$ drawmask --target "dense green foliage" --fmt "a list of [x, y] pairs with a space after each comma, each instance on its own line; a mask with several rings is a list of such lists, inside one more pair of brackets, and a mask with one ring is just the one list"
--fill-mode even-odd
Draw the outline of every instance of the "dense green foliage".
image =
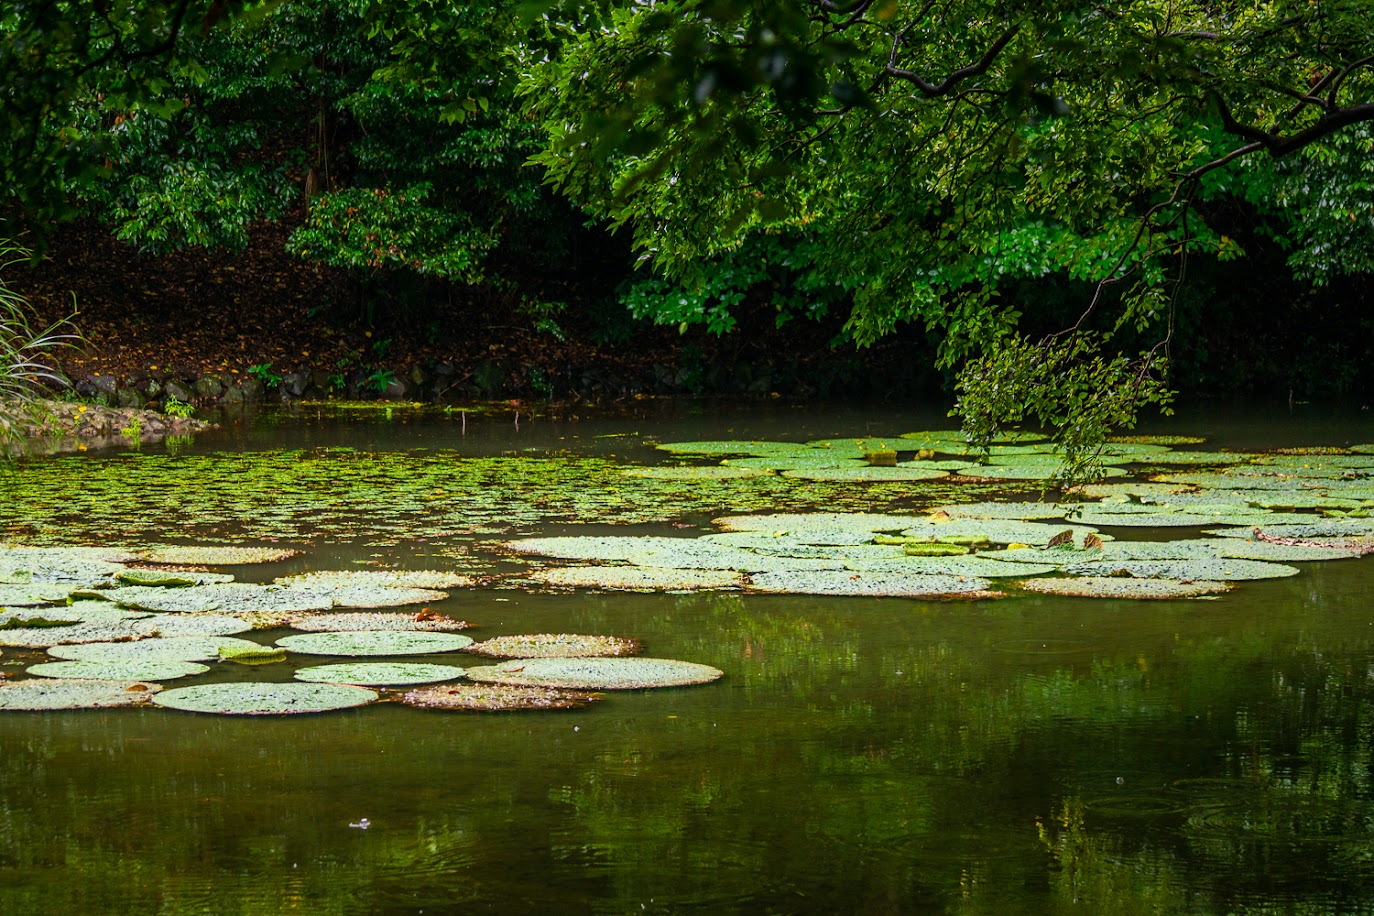
[[[65, 321], [44, 329], [34, 329], [30, 310], [25, 300], [11, 289], [0, 273], [0, 457], [5, 457], [20, 438], [19, 425], [34, 414], [35, 384], [56, 379], [54, 362], [49, 354], [55, 348], [75, 342], [77, 338]], [[28, 252], [0, 240], [0, 272], [28, 258]]]
[[[1137, 393], [1101, 415], [1128, 424], [1140, 403], [1155, 402], [1178, 321], [1177, 293], [1190, 268], [1245, 256], [1237, 224], [1281, 248], [1297, 282], [1318, 285], [1374, 269], [1374, 215], [1370, 204], [1374, 66], [1366, 4], [1341, 0], [1230, 4], [1141, 0], [1109, 8], [1073, 2], [746, 0], [505, 4], [299, 0], [277, 4], [103, 6], [56, 24], [62, 4], [18, 3], [0, 22], [0, 64], [20, 75], [0, 105], [11, 129], [0, 156], [16, 200], [33, 214], [77, 205], [108, 221], [119, 236], [152, 251], [190, 245], [243, 247], [254, 224], [280, 221], [292, 230], [287, 248], [311, 262], [349, 268], [375, 283], [427, 278], [422, 295], [439, 295], [443, 284], [510, 283], [519, 272], [566, 269], [576, 219], [543, 182], [635, 241], [643, 271], [622, 293], [632, 314], [666, 324], [729, 332], [744, 312], [767, 311], [776, 322], [848, 314], [843, 334], [861, 346], [912, 328], [936, 341], [942, 368], [970, 365], [959, 401], [972, 431], [993, 429], [998, 399], [984, 396], [979, 373], [1039, 372], [1059, 406], [1029, 412], [1048, 422], [1063, 420], [1094, 378], [1099, 392], [1129, 376]], [[1025, 290], [1050, 281], [1059, 307], [1042, 309]]]

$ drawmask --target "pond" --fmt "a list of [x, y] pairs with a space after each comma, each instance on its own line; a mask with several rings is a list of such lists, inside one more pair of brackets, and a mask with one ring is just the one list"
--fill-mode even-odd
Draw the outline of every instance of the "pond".
[[[1301, 562], [1297, 575], [1245, 581], [1209, 598], [1144, 601], [1066, 597], [1019, 590], [950, 598], [759, 592], [751, 587], [647, 592], [543, 587], [526, 574], [569, 563], [496, 545], [542, 535], [704, 537], [722, 516], [816, 511], [918, 515], [941, 504], [1039, 496], [1039, 481], [836, 481], [789, 477], [626, 477], [625, 466], [717, 465], [719, 458], [668, 453], [654, 444], [674, 441], [872, 439], [950, 426], [942, 414], [854, 408], [697, 408], [646, 402], [623, 417], [550, 419], [497, 412], [371, 412], [349, 417], [323, 408], [265, 417], [169, 447], [35, 460], [0, 475], [0, 541], [41, 545], [279, 545], [302, 551], [281, 562], [228, 568], [243, 583], [320, 570], [457, 570], [475, 580], [425, 608], [470, 622], [474, 640], [512, 634], [593, 633], [641, 640], [646, 655], [717, 667], [724, 677], [702, 685], [607, 692], [585, 709], [497, 712], [430, 710], [386, 702], [312, 716], [215, 716], [155, 707], [0, 713], [0, 912], [324, 914], [452, 912], [701, 913], [1343, 913], [1366, 910], [1374, 896], [1374, 609], [1374, 559]], [[1202, 450], [1374, 443], [1369, 414], [1191, 410], [1149, 432], [1206, 436]], [[216, 665], [205, 682], [290, 681], [294, 670], [341, 659], [294, 654], [273, 666]], [[1098, 529], [1121, 540], [1200, 538], [1204, 527]], [[1333, 515], [1362, 517], [1358, 463], [1332, 478], [1352, 487]], [[42, 651], [5, 647], [0, 669], [19, 682]], [[438, 653], [405, 660], [477, 667], [474, 657]], [[290, 631], [271, 626], [238, 635], [269, 646]]]

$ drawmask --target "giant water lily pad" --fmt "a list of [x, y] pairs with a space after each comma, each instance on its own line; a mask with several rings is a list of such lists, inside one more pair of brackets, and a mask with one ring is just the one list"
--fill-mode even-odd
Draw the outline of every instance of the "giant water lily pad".
[[278, 577], [275, 584], [322, 592], [357, 586], [407, 588], [437, 590], [472, 586], [476, 580], [470, 575], [451, 571], [435, 570], [323, 570]]
[[740, 587], [744, 574], [735, 571], [707, 569], [678, 569], [620, 566], [584, 566], [537, 569], [526, 574], [527, 578], [546, 586], [556, 588], [593, 588], [634, 591], [683, 591]]
[[989, 542], [1000, 544], [1018, 543], [1042, 547], [1066, 531], [1080, 544], [1088, 535], [1097, 533], [1096, 529], [1088, 526], [1051, 522], [1020, 521], [1013, 519], [984, 519], [944, 518], [932, 516], [911, 521], [901, 534], [910, 538], [936, 540], [969, 537], [985, 538]]
[[1069, 504], [1028, 501], [1014, 501], [1010, 502], [977, 502], [973, 503], [944, 505], [932, 511], [931, 516], [945, 516], [951, 518], [967, 518], [1029, 521], [1064, 518], [1067, 513], [1077, 508], [1076, 504]]
[[909, 556], [897, 559], [849, 560], [846, 565], [849, 569], [869, 573], [940, 575], [962, 577], [998, 578], [1042, 575], [1058, 568], [1058, 564], [1039, 564], [1007, 561], [978, 554], [957, 556]]
[[675, 454], [687, 454], [709, 456], [765, 456], [796, 453], [808, 449], [804, 444], [763, 440], [720, 440], [718, 441], [693, 441], [658, 443], [655, 448]]
[[16, 583], [0, 583], [0, 607], [38, 607], [55, 604], [66, 604], [74, 586], [45, 583], [20, 584]]
[[335, 684], [315, 684], [300, 682], [282, 683], [231, 683], [193, 686], [163, 691], [152, 699], [157, 705], [188, 712], [236, 715], [274, 715], [316, 713], [356, 707], [376, 701], [378, 694], [365, 688]]
[[305, 633], [284, 637], [276, 641], [276, 645], [297, 653], [319, 655], [358, 656], [421, 655], [455, 651], [465, 648], [474, 642], [470, 637], [453, 633], [381, 630], [322, 633]]
[[160, 685], [152, 683], [93, 679], [66, 679], [35, 678], [0, 684], [0, 710], [65, 710], [69, 709], [126, 707], [146, 704], [152, 695], [163, 689]]
[[492, 683], [478, 684], [445, 685], [421, 688], [407, 692], [402, 697], [402, 702], [413, 707], [431, 709], [486, 711], [501, 711], [543, 709], [567, 709], [582, 708], [599, 698], [598, 694], [554, 688], [518, 686]]
[[867, 466], [862, 459], [827, 453], [817, 449], [817, 454], [811, 455], [801, 453], [760, 457], [730, 458], [723, 461], [723, 470], [731, 468], [750, 469], [758, 471], [774, 470], [778, 471], [849, 467], [854, 468]]
[[294, 675], [295, 679], [306, 682], [346, 684], [365, 686], [403, 686], [436, 683], [464, 677], [465, 669], [449, 665], [405, 663], [370, 662], [364, 663], [334, 664], [308, 667], [297, 670]]
[[214, 613], [194, 614], [150, 614], [140, 622], [153, 628], [154, 635], [165, 637], [196, 636], [230, 636], [254, 629], [251, 623], [239, 616]]
[[797, 513], [716, 517], [712, 522], [726, 532], [751, 532], [780, 537], [787, 537], [798, 543], [821, 546], [857, 545], [871, 543], [876, 532], [900, 531], [913, 523], [916, 517], [865, 513]]
[[638, 640], [610, 636], [575, 634], [534, 634], [495, 637], [469, 646], [467, 651], [474, 654], [500, 658], [577, 657], [608, 657], [634, 655], [640, 651], [640, 644]]
[[722, 677], [724, 672], [717, 668], [690, 662], [656, 658], [532, 658], [512, 660], [498, 665], [469, 669], [468, 678], [480, 682], [542, 687], [561, 687], [592, 690], [633, 689], [704, 684]]
[[1366, 538], [1374, 535], [1374, 519], [1347, 518], [1343, 519], [1315, 519], [1309, 523], [1267, 524], [1256, 526], [1207, 530], [1207, 534], [1225, 537], [1250, 539], [1256, 537], [1256, 531], [1268, 538], [1311, 540], [1318, 541], [1331, 538]]
[[265, 612], [288, 613], [328, 610], [334, 606], [334, 600], [328, 595], [297, 588], [239, 583], [172, 589], [149, 587], [128, 587], [113, 589], [106, 594], [109, 599], [125, 607], [156, 612], [201, 612], [218, 611], [244, 614]]
[[27, 673], [43, 677], [62, 678], [78, 678], [123, 681], [161, 681], [202, 674], [210, 670], [207, 666], [192, 662], [164, 658], [149, 657], [138, 658], [51, 662], [29, 666]]
[[147, 613], [125, 611], [105, 602], [83, 601], [61, 608], [61, 619], [72, 619], [78, 622], [70, 626], [54, 627], [44, 626], [0, 629], [0, 646], [43, 648], [64, 644], [94, 643], [115, 640], [138, 640], [155, 635], [158, 629]]
[[987, 593], [990, 584], [987, 580], [972, 576], [964, 576], [890, 572], [865, 572], [844, 570], [780, 573], [766, 573], [754, 575], [746, 586], [749, 590], [777, 594], [802, 594], [848, 596], [937, 597], [979, 594]]
[[90, 643], [52, 646], [46, 652], [58, 659], [88, 661], [120, 661], [142, 659], [201, 661], [219, 659], [222, 646], [258, 647], [257, 643], [229, 636], [177, 636], [173, 637], [154, 637], [135, 641]]
[[173, 588], [215, 584], [223, 584], [235, 581], [232, 574], [195, 571], [173, 571], [139, 568], [129, 568], [115, 573], [114, 581], [122, 586], [144, 586]]
[[366, 613], [358, 612], [328, 613], [319, 613], [290, 615], [284, 623], [291, 628], [307, 632], [359, 631], [400, 631], [441, 632], [462, 630], [471, 627], [468, 622], [431, 612], [415, 613]]
[[522, 552], [534, 552], [563, 559], [592, 559], [602, 561], [627, 561], [638, 566], [672, 569], [737, 570], [743, 571], [800, 568], [837, 568], [839, 564], [823, 561], [764, 556], [729, 546], [695, 538], [649, 537], [561, 537], [537, 538], [507, 543], [508, 548]]
[[300, 555], [301, 551], [293, 548], [225, 546], [166, 546], [149, 549], [144, 558], [148, 562], [176, 566], [214, 566], [262, 564], [280, 562]]
[[1067, 565], [1062, 569], [1071, 575], [1099, 576], [1126, 575], [1145, 578], [1169, 578], [1185, 580], [1209, 580], [1228, 581], [1278, 578], [1296, 575], [1299, 570], [1289, 565], [1251, 560], [1216, 557], [1206, 557], [1190, 560], [1114, 560], [1110, 559]]
[[343, 585], [328, 589], [312, 589], [313, 593], [322, 594], [330, 598], [336, 608], [377, 608], [436, 603], [447, 598], [449, 593], [422, 588], [361, 584]]
[[1183, 509], [1174, 509], [1165, 505], [1142, 506], [1138, 510], [1128, 504], [1085, 509], [1072, 516], [1075, 521], [1095, 527], [1140, 527], [1144, 528], [1189, 527], [1200, 528], [1211, 524], [1226, 523], [1233, 520], [1237, 523], [1259, 523], [1268, 513], [1262, 510], [1251, 510], [1247, 513], [1242, 514], [1228, 508], [1217, 512], [1202, 513]]
[[1227, 582], [1218, 581], [1102, 576], [1081, 576], [1077, 577], [1029, 579], [1019, 584], [1027, 590], [1056, 595], [1097, 598], [1111, 598], [1140, 600], [1186, 598], [1215, 594], [1228, 590], [1232, 586]]

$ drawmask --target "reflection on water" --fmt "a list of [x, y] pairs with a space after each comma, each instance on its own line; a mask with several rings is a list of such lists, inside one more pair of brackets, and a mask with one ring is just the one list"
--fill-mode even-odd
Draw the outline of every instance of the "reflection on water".
[[[565, 912], [1347, 913], [1367, 911], [1374, 896], [1374, 800], [1370, 800], [1374, 703], [1374, 559], [1310, 565], [1296, 578], [1252, 583], [1214, 600], [1140, 603], [1038, 597], [969, 602], [736, 595], [532, 594], [493, 587], [458, 593], [434, 609], [479, 623], [477, 633], [590, 632], [639, 637], [652, 654], [720, 666], [728, 676], [709, 687], [616, 694], [587, 710], [545, 714], [448, 714], [389, 705], [298, 719], [243, 720], [151, 710], [4, 715], [0, 732], [0, 912], [352, 914], [464, 911]], [[683, 428], [648, 419], [551, 432], [527, 422], [522, 440], [469, 419], [466, 444], [436, 428], [407, 426], [395, 444], [496, 455], [531, 444], [654, 460], [643, 439], [722, 436], [706, 417]], [[363, 517], [357, 529], [312, 537], [306, 567], [338, 567], [363, 559], [471, 557], [482, 536], [418, 528], [373, 539]], [[88, 473], [141, 508], [136, 527], [193, 535], [152, 478], [120, 472], [132, 459], [93, 460]], [[312, 437], [331, 445], [387, 449], [385, 426], [308, 425], [241, 433], [245, 450]], [[43, 471], [18, 470], [2, 518], [49, 517]], [[870, 432], [871, 419], [806, 417], [791, 438]], [[786, 435], [789, 417], [736, 415], [727, 422], [757, 435]], [[258, 495], [287, 517], [292, 493]], [[885, 433], [939, 422], [894, 417]], [[382, 474], [371, 481], [383, 498], [390, 484]]]

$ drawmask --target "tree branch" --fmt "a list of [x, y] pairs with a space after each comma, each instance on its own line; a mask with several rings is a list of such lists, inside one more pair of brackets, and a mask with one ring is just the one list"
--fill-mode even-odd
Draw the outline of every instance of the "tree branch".
[[991, 66], [1002, 51], [1022, 28], [1017, 23], [1002, 33], [977, 62], [958, 69], [950, 73], [940, 83], [931, 83], [916, 73], [896, 66], [896, 58], [900, 46], [911, 26], [902, 30], [894, 40], [888, 64], [883, 71], [884, 75], [909, 82], [928, 98], [936, 98], [947, 94], [965, 79], [985, 73]]

